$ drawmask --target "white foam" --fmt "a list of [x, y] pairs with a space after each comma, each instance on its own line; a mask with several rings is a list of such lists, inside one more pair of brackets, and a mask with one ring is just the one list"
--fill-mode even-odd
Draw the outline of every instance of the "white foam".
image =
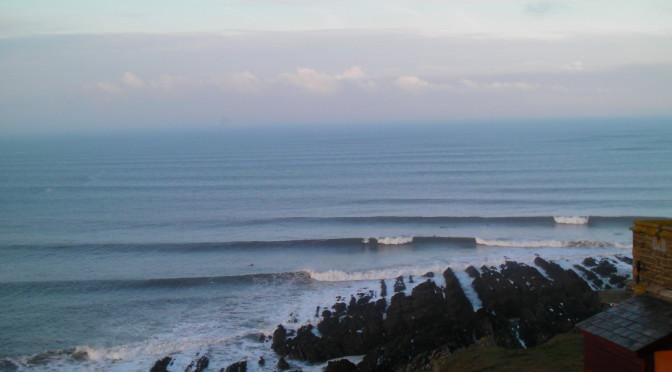
[[584, 217], [580, 216], [554, 216], [554, 221], [559, 224], [584, 225], [589, 223], [589, 216]]
[[447, 264], [436, 264], [436, 265], [417, 267], [396, 268], [373, 270], [354, 272], [346, 272], [338, 270], [330, 270], [321, 272], [311, 271], [307, 271], [311, 278], [315, 280], [322, 281], [338, 282], [345, 281], [359, 281], [368, 280], [391, 279], [401, 276], [405, 276], [412, 275], [416, 277], [423, 275], [428, 272], [432, 272], [440, 274], [446, 269]]
[[387, 245], [399, 245], [408, 244], [413, 242], [413, 237], [400, 236], [398, 237], [385, 237], [367, 238], [363, 239], [363, 243], [366, 244], [370, 243], [372, 239], [376, 240], [378, 244]]
[[551, 240], [529, 241], [501, 240], [503, 239], [486, 239], [475, 237], [477, 245], [504, 247], [535, 248], [551, 247], [549, 248], [578, 247], [593, 247], [598, 248], [611, 246], [621, 248], [628, 248], [628, 247], [618, 243], [612, 242], [607, 242], [588, 240], [579, 240], [571, 241]]

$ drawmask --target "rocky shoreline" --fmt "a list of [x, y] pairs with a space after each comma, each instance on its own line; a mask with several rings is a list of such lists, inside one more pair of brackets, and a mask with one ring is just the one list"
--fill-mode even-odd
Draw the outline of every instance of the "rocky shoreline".
[[[298, 360], [313, 363], [321, 363], [351, 355], [365, 355], [357, 365], [346, 359], [329, 362], [324, 371], [415, 371], [428, 370], [433, 355], [440, 351], [446, 353], [476, 345], [495, 345], [510, 349], [522, 349], [542, 344], [558, 334], [573, 330], [575, 324], [601, 311], [606, 305], [602, 304], [595, 289], [624, 288], [628, 275], [617, 275], [616, 260], [631, 264], [630, 257], [617, 255], [599, 260], [587, 258], [573, 269], [564, 269], [556, 263], [537, 257], [532, 264], [508, 261], [499, 266], [468, 267], [466, 271], [481, 302], [480, 308], [475, 310], [453, 270], [448, 268], [441, 274], [446, 286], [439, 286], [433, 272], [420, 277], [396, 278], [388, 294], [388, 283], [380, 280], [380, 291], [360, 292], [347, 299], [340, 298], [329, 308], [316, 309], [320, 319], [317, 325], [306, 324], [295, 330], [279, 325], [272, 336], [263, 337], [271, 340], [271, 347], [280, 358], [278, 363], [267, 363], [268, 370], [280, 370], [291, 369], [287, 360]], [[209, 360], [204, 354], [188, 366], [185, 372], [200, 372], [209, 367]], [[229, 372], [245, 372], [249, 361], [241, 361], [219, 370]], [[170, 371], [170, 356], [156, 362], [151, 372]], [[409, 294], [405, 293], [407, 283], [416, 285]], [[262, 357], [257, 363], [262, 367], [265, 363]]]

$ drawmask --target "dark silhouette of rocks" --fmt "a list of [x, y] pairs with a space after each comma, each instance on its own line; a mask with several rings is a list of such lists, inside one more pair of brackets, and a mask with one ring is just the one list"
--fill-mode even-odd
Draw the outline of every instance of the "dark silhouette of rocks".
[[247, 361], [240, 361], [230, 365], [226, 368], [225, 372], [246, 372], [247, 370]]
[[163, 359], [157, 360], [153, 366], [150, 370], [150, 372], [167, 372], [168, 370], [168, 366], [172, 363], [173, 359], [170, 357], [164, 357]]
[[[529, 347], [543, 343], [556, 334], [570, 331], [576, 323], [600, 311], [602, 307], [596, 292], [573, 270], [566, 270], [556, 264], [537, 257], [533, 266], [509, 261], [497, 267], [466, 268], [466, 272], [473, 280], [471, 284], [482, 303], [482, 307], [475, 311], [455, 273], [449, 267], [443, 274], [446, 286], [440, 288], [431, 278], [419, 284], [406, 296], [403, 277], [397, 277], [394, 286], [395, 293], [389, 300], [389, 307], [385, 298], [376, 298], [374, 291], [351, 296], [348, 306], [339, 301], [329, 309], [323, 309], [321, 321], [316, 325], [304, 325], [293, 335], [280, 325], [274, 333], [272, 348], [280, 356], [312, 362], [318, 362], [350, 355], [366, 355], [357, 366], [357, 371], [388, 371], [404, 365], [413, 359], [429, 355], [439, 348], [448, 353], [481, 340], [508, 348]], [[335, 371], [352, 371], [352, 362], [330, 362]], [[579, 265], [578, 269], [590, 279], [600, 280], [595, 272]], [[602, 260], [591, 267], [611, 271]], [[381, 296], [385, 287], [381, 280]], [[588, 259], [587, 265], [594, 264]]]
[[324, 372], [357, 372], [357, 366], [353, 363], [346, 359], [342, 359], [337, 361], [330, 361], [327, 366], [324, 370]]
[[285, 361], [284, 357], [281, 357], [277, 364], [277, 368], [278, 368], [281, 370], [286, 370], [290, 368], [290, 366], [286, 360]]
[[197, 359], [198, 360], [193, 361], [185, 368], [185, 372], [201, 372], [206, 369], [209, 365], [209, 358], [205, 355], [204, 355]]
[[400, 277], [397, 277], [393, 287], [395, 293], [400, 292], [405, 290], [406, 288], [404, 281], [403, 276], [398, 276]]

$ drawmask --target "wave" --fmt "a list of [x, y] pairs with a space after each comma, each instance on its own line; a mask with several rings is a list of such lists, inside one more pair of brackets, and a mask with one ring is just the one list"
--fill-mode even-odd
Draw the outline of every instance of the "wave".
[[299, 281], [310, 280], [309, 274], [303, 270], [294, 272], [276, 273], [265, 273], [227, 276], [199, 277], [163, 278], [128, 280], [93, 280], [59, 281], [23, 282], [10, 282], [0, 283], [0, 294], [9, 296], [29, 293], [33, 296], [54, 293], [81, 293], [101, 291], [120, 290], [171, 289], [188, 288], [211, 285], [255, 283], [269, 283]]
[[590, 217], [572, 216], [554, 216], [554, 221], [559, 224], [583, 225], [584, 225], [588, 224]]
[[[408, 223], [446, 223], [469, 224], [497, 223], [501, 224], [530, 225], [537, 225], [539, 224], [550, 225], [557, 223], [557, 218], [574, 218], [576, 217], [553, 216], [389, 216], [379, 215], [377, 216], [345, 216], [323, 217], [285, 217], [262, 219], [234, 221], [230, 224], [238, 226], [275, 224], [284, 223], [327, 224], [352, 224], [356, 223], [383, 224]], [[660, 219], [660, 216], [586, 216], [578, 218], [584, 218], [603, 223], [632, 223], [633, 220], [644, 219]]]
[[421, 267], [401, 267], [385, 269], [370, 270], [354, 272], [347, 272], [339, 270], [330, 270], [318, 272], [316, 271], [306, 271], [311, 279], [319, 281], [337, 282], [346, 281], [359, 281], [369, 280], [392, 279], [401, 276], [405, 276], [412, 275], [416, 277], [420, 277], [428, 272], [432, 272], [436, 275], [440, 275], [445, 271], [448, 266], [447, 264], [437, 264]]
[[414, 239], [414, 237], [399, 236], [401, 237], [388, 237], [366, 238], [361, 241], [365, 244], [370, 244], [393, 245], [402, 245], [412, 243]]
[[552, 240], [530, 241], [500, 240], [502, 239], [486, 239], [475, 237], [476, 243], [478, 245], [497, 247], [508, 247], [531, 248], [538, 248], [549, 247], [553, 248], [576, 247], [586, 247], [601, 248], [605, 247], [630, 248], [630, 246], [626, 246], [615, 242], [608, 242], [589, 240], [580, 240], [570, 241]]

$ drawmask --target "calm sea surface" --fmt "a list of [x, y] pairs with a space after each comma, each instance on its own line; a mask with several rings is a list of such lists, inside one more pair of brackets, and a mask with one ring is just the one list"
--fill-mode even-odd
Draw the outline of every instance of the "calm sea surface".
[[313, 322], [316, 305], [330, 306], [338, 295], [347, 296], [359, 290], [377, 289], [378, 280], [454, 268], [461, 272], [467, 265], [497, 264], [507, 258], [530, 262], [537, 254], [565, 265], [589, 255], [630, 254], [632, 219], [643, 217], [672, 217], [672, 121], [640, 120], [618, 120], [473, 124], [322, 127], [226, 128], [210, 133], [167, 133], [0, 139], [0, 370], [16, 365], [28, 370], [148, 370], [155, 360], [167, 355], [175, 357], [178, 370], [199, 354], [207, 353], [217, 369], [246, 358], [252, 371], [260, 369], [255, 361], [263, 355], [273, 367], [276, 361], [268, 343], [259, 342], [259, 333], [271, 333], [278, 324]]

